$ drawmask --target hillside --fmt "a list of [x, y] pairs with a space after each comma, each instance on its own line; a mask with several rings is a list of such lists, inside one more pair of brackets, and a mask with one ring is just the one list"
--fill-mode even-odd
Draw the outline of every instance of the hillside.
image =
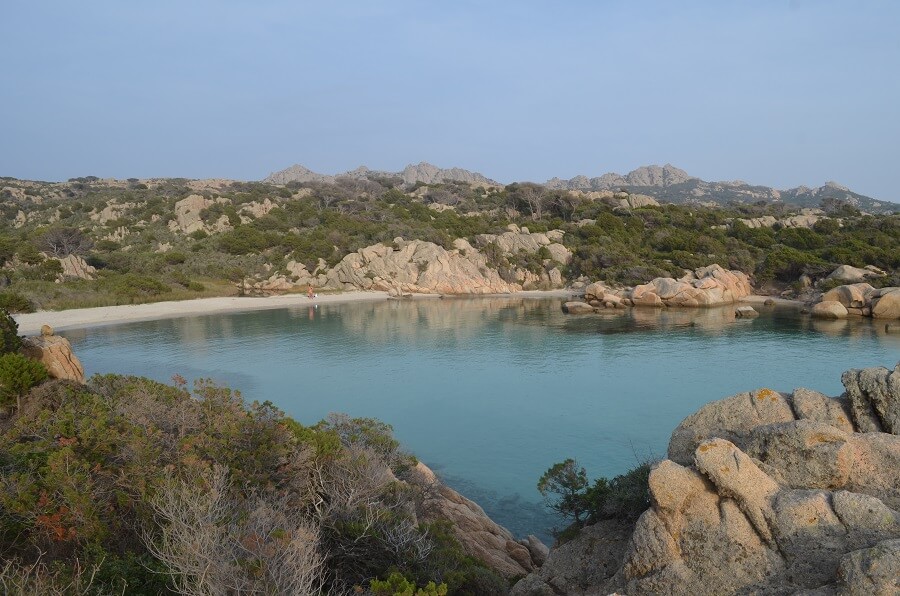
[[[715, 264], [751, 275], [755, 287], [794, 295], [842, 265], [872, 269], [865, 274], [873, 285], [895, 285], [900, 265], [900, 215], [867, 215], [846, 202], [825, 203], [826, 210], [794, 208], [786, 204], [665, 205], [644, 194], [609, 190], [567, 191], [526, 183], [501, 186], [459, 182], [409, 184], [400, 177], [370, 176], [362, 175], [277, 184], [220, 180], [79, 178], [57, 183], [0, 178], [0, 306], [15, 310], [71, 308], [212, 296], [318, 290], [376, 289], [396, 293], [479, 294], [555, 288], [598, 280], [620, 285], [638, 285], [659, 277], [680, 277], [687, 271]], [[643, 182], [689, 184], [663, 172], [641, 178]]]

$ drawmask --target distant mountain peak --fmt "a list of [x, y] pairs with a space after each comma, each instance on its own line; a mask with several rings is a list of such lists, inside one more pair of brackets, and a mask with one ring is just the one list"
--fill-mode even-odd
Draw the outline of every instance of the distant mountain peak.
[[496, 181], [490, 179], [479, 173], [456, 167], [445, 169], [424, 161], [417, 164], [409, 164], [402, 170], [398, 172], [374, 171], [365, 166], [360, 166], [356, 169], [332, 176], [315, 173], [304, 166], [298, 164], [271, 174], [263, 181], [276, 184], [286, 184], [290, 182], [333, 182], [335, 178], [342, 177], [360, 178], [381, 177], [399, 177], [405, 184], [412, 185], [417, 183], [436, 184], [447, 181], [456, 181], [474, 184], [499, 185]]

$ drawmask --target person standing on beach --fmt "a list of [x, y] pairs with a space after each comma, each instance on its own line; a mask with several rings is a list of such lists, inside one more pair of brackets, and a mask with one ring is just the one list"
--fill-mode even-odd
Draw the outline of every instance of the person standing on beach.
[[314, 297], [313, 289], [311, 285], [308, 285], [308, 290], [307, 294], [309, 299], [312, 300]]

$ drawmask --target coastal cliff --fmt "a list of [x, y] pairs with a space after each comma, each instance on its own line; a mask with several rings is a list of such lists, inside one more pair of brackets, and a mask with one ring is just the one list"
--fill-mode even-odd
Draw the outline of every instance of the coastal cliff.
[[708, 404], [680, 424], [672, 434], [667, 458], [653, 466], [649, 479], [651, 506], [632, 527], [610, 519], [584, 529], [576, 539], [552, 550], [544, 566], [515, 585], [512, 594], [707, 594], [765, 593], [856, 594], [897, 594], [900, 575], [900, 364], [893, 370], [878, 368], [846, 371], [841, 378], [847, 392], [835, 399], [801, 387], [788, 394], [762, 388]]

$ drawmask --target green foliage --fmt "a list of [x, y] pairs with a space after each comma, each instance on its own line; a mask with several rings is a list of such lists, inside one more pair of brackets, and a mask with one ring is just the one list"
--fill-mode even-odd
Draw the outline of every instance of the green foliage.
[[575, 529], [583, 523], [592, 523], [602, 519], [613, 518], [634, 521], [649, 507], [649, 477], [651, 462], [646, 460], [627, 472], [611, 479], [599, 477], [590, 485], [584, 468], [579, 467], [573, 458], [553, 465], [543, 474], [538, 483], [538, 490], [545, 498], [549, 508], [573, 520]]
[[33, 387], [47, 379], [48, 375], [47, 370], [41, 362], [34, 360], [15, 352], [9, 352], [0, 356], [0, 403], [7, 405], [14, 401], [18, 401], [23, 396]]
[[810, 265], [823, 265], [824, 261], [815, 256], [794, 248], [778, 246], [766, 255], [757, 273], [758, 279], [764, 281], [773, 279], [784, 282], [790, 282], [796, 280], [805, 270]]
[[121, 298], [133, 301], [137, 299], [161, 295], [169, 292], [171, 288], [166, 284], [150, 276], [128, 273], [125, 274], [110, 276], [103, 279], [102, 283], [105, 288], [112, 293]]
[[569, 458], [562, 462], [553, 465], [542, 475], [537, 484], [537, 489], [545, 499], [549, 508], [566, 517], [572, 517], [576, 523], [580, 523], [584, 515], [588, 512], [589, 504], [585, 497], [588, 486], [588, 481], [585, 469], [578, 466], [574, 459]]
[[30, 300], [20, 293], [13, 291], [0, 292], [0, 309], [13, 313], [27, 313], [34, 312], [34, 307]]
[[368, 587], [375, 596], [447, 596], [448, 589], [446, 584], [437, 585], [432, 581], [422, 587], [417, 587], [415, 583], [409, 580], [400, 573], [394, 572], [385, 580], [372, 579]]
[[9, 314], [6, 310], [0, 308], [0, 355], [10, 353], [17, 352], [21, 349], [22, 341], [18, 334], [18, 324]]

